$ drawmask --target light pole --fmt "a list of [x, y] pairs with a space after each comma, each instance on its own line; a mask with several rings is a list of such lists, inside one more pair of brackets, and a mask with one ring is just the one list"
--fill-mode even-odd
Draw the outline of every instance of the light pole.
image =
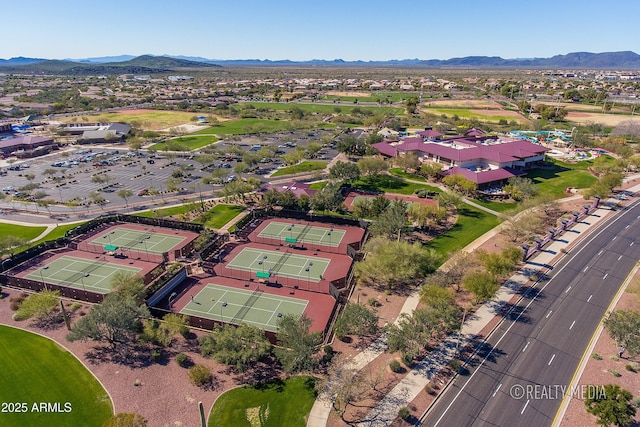
[[39, 272], [41, 277], [41, 280], [43, 284], [43, 287], [45, 284], [45, 280], [44, 282], [43, 274], [42, 270], [45, 270], [49, 268], [49, 266], [48, 265], [44, 265], [40, 270]]
[[223, 308], [227, 306], [227, 302], [222, 302], [221, 306], [220, 307], [220, 313], [221, 323], [224, 323], [223, 310]]

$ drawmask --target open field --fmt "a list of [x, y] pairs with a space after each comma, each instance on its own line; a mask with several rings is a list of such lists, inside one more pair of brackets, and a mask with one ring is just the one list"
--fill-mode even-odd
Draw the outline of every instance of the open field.
[[457, 116], [466, 119], [476, 119], [482, 121], [498, 122], [501, 120], [509, 121], [514, 120], [519, 123], [526, 123], [529, 121], [514, 111], [509, 111], [498, 109], [483, 110], [462, 108], [435, 108], [429, 107], [427, 108], [422, 108], [422, 112], [438, 115], [445, 115], [450, 117]]
[[351, 114], [354, 108], [358, 108], [362, 111], [367, 111], [375, 113], [399, 115], [403, 114], [403, 109], [401, 108], [386, 106], [359, 106], [356, 104], [337, 104], [333, 105], [329, 104], [309, 103], [276, 103], [250, 102], [246, 105], [252, 105], [257, 108], [264, 108], [274, 110], [288, 111], [294, 107], [299, 108], [305, 112], [313, 113], [332, 114], [336, 112], [336, 108], [340, 109], [341, 113]]
[[316, 398], [314, 386], [316, 379], [312, 377], [298, 376], [283, 380], [275, 380], [271, 382], [237, 388], [226, 392], [217, 399], [209, 415], [208, 427], [302, 427], [306, 426], [306, 419]]
[[504, 107], [498, 103], [494, 101], [490, 100], [467, 100], [461, 99], [457, 100], [447, 99], [443, 99], [439, 100], [429, 100], [426, 105], [430, 108], [456, 108], [479, 109], [495, 109], [500, 110]]
[[313, 171], [324, 170], [327, 165], [327, 162], [321, 161], [305, 161], [298, 164], [286, 167], [278, 170], [271, 174], [271, 177], [275, 177], [280, 176]]
[[[304, 126], [297, 126], [293, 123], [285, 120], [270, 120], [254, 118], [233, 120], [192, 133], [190, 136], [199, 135], [214, 135], [218, 136], [227, 135], [236, 135], [266, 132], [274, 132], [293, 129]], [[272, 104], [265, 103], [267, 106]]]
[[0, 236], [14, 236], [23, 238], [27, 241], [33, 239], [41, 234], [47, 228], [43, 226], [37, 226], [35, 227], [4, 223], [0, 222]]
[[[24, 402], [27, 406], [26, 411], [12, 410], [3, 410], [0, 419], [0, 425], [7, 426], [81, 426], [100, 426], [113, 415], [113, 409], [109, 396], [97, 380], [73, 355], [50, 340], [32, 333], [0, 325], [0, 365], [2, 369], [0, 376], [0, 402], [15, 405]], [[33, 405], [42, 402], [61, 406], [57, 412], [40, 412], [33, 409]]]
[[103, 113], [63, 118], [60, 120], [67, 123], [100, 122], [121, 122], [130, 123], [135, 122], [136, 126], [144, 130], [148, 130], [159, 131], [168, 128], [174, 127], [182, 124], [189, 123], [191, 118], [197, 114], [190, 112], [169, 111], [159, 110], [125, 110], [115, 113]]
[[595, 113], [585, 112], [569, 111], [565, 119], [570, 122], [582, 125], [590, 123], [599, 123], [605, 126], [617, 126], [622, 122], [632, 120], [640, 123], [640, 116], [636, 115], [633, 116], [629, 114], [613, 114]]

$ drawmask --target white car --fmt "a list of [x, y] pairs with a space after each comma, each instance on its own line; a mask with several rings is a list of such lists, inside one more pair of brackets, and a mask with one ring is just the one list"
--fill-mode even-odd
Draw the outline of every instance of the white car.
[[13, 186], [10, 186], [2, 188], [2, 191], [5, 193], [7, 193], [15, 191], [15, 188]]

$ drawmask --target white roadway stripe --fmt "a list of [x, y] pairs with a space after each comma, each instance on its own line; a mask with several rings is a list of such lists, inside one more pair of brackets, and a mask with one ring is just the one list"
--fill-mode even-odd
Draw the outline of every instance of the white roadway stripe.
[[575, 324], [575, 322], [576, 324], [575, 319], [570, 326], [569, 329], [571, 330]]
[[522, 352], [524, 352], [526, 350], [530, 343], [530, 342], [529, 340], [523, 349]]
[[547, 317], [544, 317], [548, 319], [549, 317], [552, 313], [551, 309], [546, 316]]
[[[469, 383], [482, 368], [488, 359], [488, 358], [492, 356], [494, 350], [502, 341], [522, 316], [523, 312], [520, 312], [493, 346], [493, 347], [485, 356], [472, 374], [468, 377], [466, 382], [462, 386], [452, 400], [446, 407], [443, 412], [433, 425], [434, 427], [440, 424], [440, 423], [466, 388]], [[590, 243], [617, 222], [625, 217], [629, 210], [627, 210], [607, 224], [593, 235], [589, 236], [587, 241], [583, 245], [555, 274], [557, 275], [565, 269]], [[538, 292], [535, 297], [530, 300], [525, 307], [525, 311], [535, 301], [536, 297], [550, 285], [554, 281], [554, 276], [548, 281], [546, 282]], [[484, 343], [479, 346], [480, 350], [484, 345]], [[522, 412], [524, 412], [524, 407]]]
[[612, 239], [613, 240], [611, 241], [616, 240], [617, 236], [614, 236]]
[[602, 251], [601, 249], [597, 255], [601, 255], [603, 253], [603, 249]]
[[607, 278], [606, 277], [608, 276], [608, 273], [605, 273], [604, 277], [603, 275], [603, 280]]
[[566, 290], [565, 293], [568, 293], [572, 287], [573, 286], [569, 286]]
[[629, 225], [628, 225], [624, 228], [627, 229], [629, 228]]
[[586, 272], [589, 267], [587, 266], [586, 266], [583, 271], [583, 273]]
[[587, 298], [587, 302], [591, 302], [589, 301], [591, 300], [593, 295], [590, 295], [588, 299]]
[[622, 255], [621, 255], [618, 257], [618, 261], [620, 261], [622, 257]]
[[634, 242], [632, 242], [631, 241], [630, 246], [633, 246]]
[[530, 401], [531, 400], [527, 400], [527, 401], [521, 411], [521, 415], [523, 414], [527, 407]]
[[492, 396], [493, 397], [495, 397], [500, 388], [501, 388], [502, 384], [503, 383], [500, 383], [494, 392]]
[[550, 366], [555, 358], [556, 356], [556, 354], [553, 354], [549, 362], [548, 361], [548, 366]]

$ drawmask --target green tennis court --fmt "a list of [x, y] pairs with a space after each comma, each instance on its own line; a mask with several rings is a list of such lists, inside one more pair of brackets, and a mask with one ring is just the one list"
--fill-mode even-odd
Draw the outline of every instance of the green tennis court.
[[65, 255], [49, 262], [44, 266], [28, 274], [25, 277], [32, 280], [39, 281], [106, 294], [112, 290], [111, 285], [111, 279], [114, 274], [119, 271], [129, 272], [133, 274], [139, 273], [143, 269], [139, 268], [117, 265], [109, 262], [107, 258], [103, 257], [103, 260], [98, 260], [94, 261]]
[[258, 235], [258, 237], [267, 238], [273, 238], [292, 243], [310, 243], [335, 247], [339, 246], [346, 232], [345, 230], [331, 228], [319, 227], [310, 225], [287, 223], [276, 221], [271, 221]]
[[181, 314], [192, 315], [232, 324], [247, 323], [268, 331], [277, 332], [277, 323], [281, 316], [287, 314], [301, 315], [306, 308], [308, 301], [300, 299], [269, 294], [257, 289], [252, 291], [239, 289], [213, 284], [207, 284], [201, 291], [194, 295], [192, 299], [180, 312]]
[[274, 276], [295, 278], [309, 281], [318, 282], [322, 279], [325, 272], [330, 262], [330, 259], [297, 255], [287, 251], [269, 251], [250, 248], [244, 248], [225, 266], [229, 268], [253, 272], [256, 272], [256, 277], [263, 278], [268, 278]]
[[133, 249], [137, 251], [143, 251], [154, 254], [162, 254], [171, 250], [185, 240], [186, 237], [170, 235], [148, 231], [133, 230], [128, 228], [115, 228], [90, 241], [91, 244], [115, 250], [116, 248]]

